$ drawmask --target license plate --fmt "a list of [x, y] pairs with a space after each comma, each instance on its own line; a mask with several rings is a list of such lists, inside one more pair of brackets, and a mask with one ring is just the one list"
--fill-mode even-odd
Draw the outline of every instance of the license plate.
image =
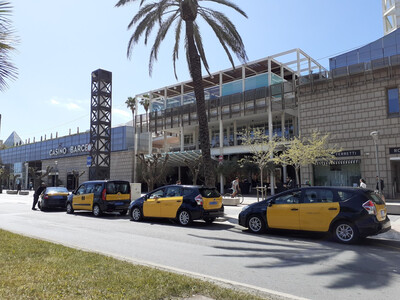
[[386, 214], [385, 215], [385, 210], [381, 210], [380, 213], [382, 218], [384, 218]]
[[213, 202], [209, 202], [209, 205], [216, 205], [219, 203], [216, 201], [211, 201]]

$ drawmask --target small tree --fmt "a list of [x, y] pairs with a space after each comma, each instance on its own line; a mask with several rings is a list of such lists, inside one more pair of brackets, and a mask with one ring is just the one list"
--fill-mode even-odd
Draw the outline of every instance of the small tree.
[[141, 162], [142, 168], [142, 174], [143, 180], [145, 180], [147, 184], [149, 193], [153, 189], [156, 182], [160, 181], [163, 176], [165, 177], [165, 173], [169, 156], [167, 153], [164, 158], [161, 154], [151, 154], [149, 155], [139, 154], [138, 157]]
[[202, 156], [200, 155], [199, 157], [193, 160], [184, 159], [184, 162], [187, 167], [188, 167], [190, 175], [192, 179], [192, 184], [195, 185], [197, 184], [198, 177], [200, 172], [202, 168]]
[[53, 169], [53, 167], [49, 166], [48, 165], [45, 171], [39, 170], [39, 168], [30, 167], [28, 168], [28, 172], [33, 180], [33, 186], [34, 190], [38, 185], [39, 187], [40, 183], [44, 177], [48, 176], [49, 174]]
[[300, 137], [294, 137], [292, 140], [288, 141], [285, 149], [281, 155], [275, 158], [275, 162], [286, 165], [291, 165], [295, 168], [296, 180], [298, 185], [300, 181], [299, 171], [301, 166], [305, 166], [310, 164], [314, 164], [318, 161], [331, 161], [335, 158], [334, 153], [341, 151], [335, 147], [330, 148], [328, 145], [329, 139], [329, 133], [323, 135], [317, 131], [313, 131], [309, 138]]
[[274, 157], [280, 145], [278, 142], [276, 137], [270, 139], [268, 135], [265, 134], [264, 128], [253, 128], [255, 129], [245, 131], [241, 133], [242, 144], [248, 146], [250, 150], [251, 155], [245, 156], [243, 159], [239, 160], [239, 164], [243, 166], [247, 163], [253, 163], [257, 165], [260, 171], [260, 175], [261, 187], [263, 184], [263, 172], [267, 169], [272, 169], [275, 162]]
[[86, 173], [85, 172], [85, 171], [80, 172], [76, 170], [73, 170], [72, 172], [74, 179], [74, 188], [77, 188], [79, 184], [79, 178]]

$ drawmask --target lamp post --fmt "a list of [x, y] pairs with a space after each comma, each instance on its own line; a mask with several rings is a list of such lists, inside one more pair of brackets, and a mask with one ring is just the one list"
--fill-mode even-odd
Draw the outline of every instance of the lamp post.
[[55, 163], [55, 185], [57, 188], [58, 171], [57, 164], [58, 166], [58, 161], [57, 160], [53, 163]]
[[378, 181], [378, 191], [380, 195], [381, 193], [381, 182], [379, 169], [378, 154], [378, 143], [379, 133], [378, 131], [374, 131], [370, 133], [370, 134], [373, 139], [375, 145], [375, 149], [376, 153], [375, 152], [376, 160], [376, 166]]
[[27, 162], [25, 162], [25, 173], [26, 171], [25, 177], [25, 181], [26, 189], [29, 190], [28, 179], [28, 169], [29, 163]]

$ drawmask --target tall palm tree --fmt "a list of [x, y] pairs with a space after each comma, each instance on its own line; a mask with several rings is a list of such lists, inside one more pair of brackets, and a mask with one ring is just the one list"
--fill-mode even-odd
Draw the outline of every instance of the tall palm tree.
[[[210, 148], [209, 135], [201, 67], [203, 65], [209, 74], [209, 68], [205, 54], [202, 39], [196, 19], [199, 15], [211, 27], [227, 55], [234, 68], [234, 63], [231, 54], [232, 51], [238, 58], [243, 63], [247, 61], [247, 57], [242, 40], [233, 23], [221, 12], [199, 5], [200, 2], [205, 1], [212, 2], [226, 6], [233, 9], [245, 17], [248, 17], [240, 8], [229, 0], [169, 0], [147, 1], [152, 3], [146, 4], [147, 0], [140, 0], [140, 9], [128, 25], [129, 30], [135, 25], [135, 29], [129, 41], [128, 45], [127, 56], [131, 57], [133, 47], [144, 33], [144, 43], [146, 44], [154, 27], [158, 24], [159, 28], [151, 51], [149, 63], [149, 72], [151, 76], [153, 63], [157, 58], [159, 47], [161, 43], [165, 38], [172, 24], [176, 23], [175, 28], [175, 42], [173, 50], [173, 62], [175, 77], [177, 77], [175, 63], [179, 56], [179, 47], [183, 25], [185, 28], [185, 46], [188, 65], [194, 86], [194, 90], [196, 101], [199, 124], [199, 137], [205, 172], [205, 184], [208, 186], [215, 186], [215, 180], [214, 169], [210, 153]], [[119, 0], [116, 5], [118, 7], [138, 0]]]
[[148, 131], [149, 127], [149, 123], [148, 112], [150, 105], [150, 100], [148, 95], [143, 95], [140, 101], [139, 102], [140, 106], [141, 104], [145, 110], [146, 114], [147, 128]]
[[8, 86], [6, 80], [13, 80], [17, 78], [17, 68], [11, 63], [9, 55], [12, 52], [16, 50], [14, 46], [17, 42], [9, 17], [11, 14], [11, 7], [9, 2], [0, 1], [0, 91], [4, 91]]
[[[134, 132], [133, 133], [135, 138], [136, 132], [135, 119], [136, 101], [136, 97], [128, 97], [125, 103], [132, 113], [132, 123]], [[135, 182], [136, 182], [136, 152], [135, 154], [136, 145], [134, 145], [133, 157], [132, 166], [132, 181]]]

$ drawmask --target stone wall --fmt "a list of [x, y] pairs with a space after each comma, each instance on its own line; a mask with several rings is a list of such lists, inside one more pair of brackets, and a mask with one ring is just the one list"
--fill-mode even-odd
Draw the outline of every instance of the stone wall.
[[[390, 158], [389, 147], [400, 147], [400, 116], [388, 116], [387, 97], [387, 89], [400, 87], [400, 67], [393, 67], [378, 70], [370, 71], [361, 74], [341, 77], [340, 79], [328, 79], [299, 87], [298, 93], [300, 133], [304, 136], [309, 136], [312, 131], [316, 129], [324, 133], [331, 133], [331, 145], [337, 145], [344, 150], [361, 149], [361, 162], [361, 176], [366, 178], [368, 187], [373, 189], [375, 185], [376, 168], [375, 145], [370, 133], [379, 130], [378, 154], [380, 173], [385, 183], [385, 194], [390, 196], [392, 183]], [[302, 168], [302, 179], [312, 178], [312, 167]]]

